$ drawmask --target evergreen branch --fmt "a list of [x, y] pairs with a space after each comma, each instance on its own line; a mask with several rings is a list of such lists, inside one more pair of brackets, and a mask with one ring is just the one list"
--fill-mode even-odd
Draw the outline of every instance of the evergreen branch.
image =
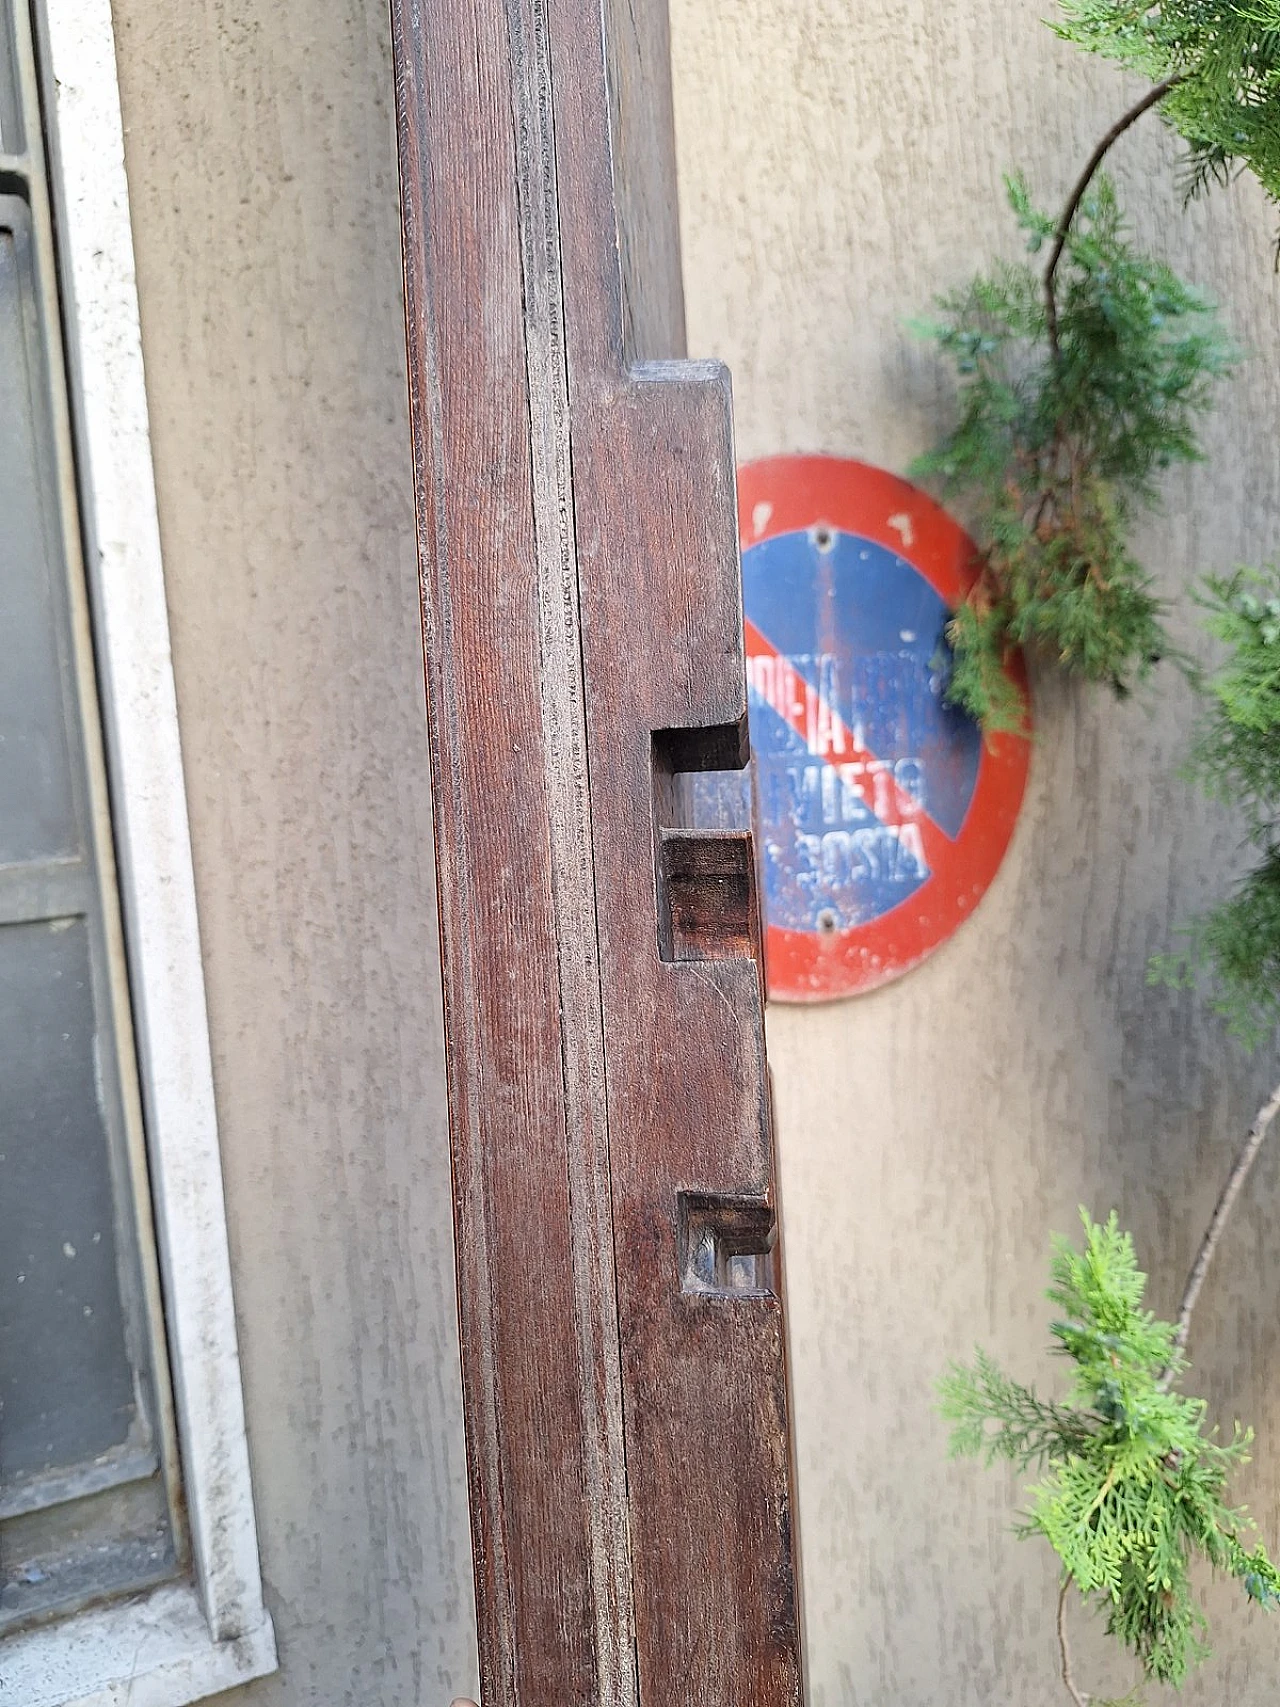
[[972, 1370], [953, 1369], [941, 1384], [942, 1411], [954, 1421], [953, 1451], [1046, 1466], [1043, 1480], [1026, 1490], [1029, 1503], [1014, 1533], [1048, 1541], [1064, 1570], [1057, 1613], [1061, 1679], [1074, 1707], [1109, 1707], [1083, 1694], [1073, 1673], [1065, 1610], [1072, 1583], [1085, 1601], [1105, 1611], [1107, 1631], [1136, 1655], [1148, 1680], [1179, 1685], [1207, 1650], [1201, 1638], [1206, 1622], [1194, 1596], [1191, 1570], [1197, 1559], [1236, 1578], [1249, 1599], [1265, 1608], [1280, 1603], [1280, 1574], [1262, 1545], [1251, 1545], [1252, 1524], [1227, 1498], [1231, 1474], [1247, 1457], [1252, 1436], [1238, 1428], [1226, 1444], [1207, 1428], [1205, 1401], [1170, 1389], [1187, 1366], [1174, 1342], [1175, 1327], [1142, 1308], [1147, 1277], [1139, 1271], [1131, 1237], [1120, 1229], [1115, 1213], [1098, 1225], [1083, 1211], [1084, 1249], [1055, 1239], [1049, 1300], [1064, 1314], [1050, 1325], [1056, 1347], [1073, 1365], [1068, 1403], [1048, 1407], [980, 1352]]
[[1050, 348], [1055, 362], [1060, 362], [1059, 321], [1055, 284], [1056, 275], [1073, 223], [1090, 185], [1111, 148], [1139, 118], [1165, 98], [1183, 78], [1176, 74], [1164, 78], [1117, 120], [1095, 148], [1075, 184], [1056, 227], [1053, 245], [1045, 271], [1043, 283], [1047, 332]]
[[[1207, 1273], [1239, 1194], [1250, 1172], [1274, 1119], [1280, 1111], [1280, 1084], [1277, 1084], [1256, 1115], [1225, 1182], [1189, 1273], [1179, 1310], [1173, 1343], [1175, 1358], [1185, 1351], [1193, 1312]], [[1161, 1384], [1167, 1386], [1171, 1377], [1171, 1370], [1167, 1369], [1161, 1374]]]
[[1181, 81], [1161, 110], [1164, 121], [1187, 142], [1191, 157], [1191, 189], [1195, 194], [1209, 182], [1224, 182], [1240, 168], [1251, 170], [1274, 203], [1280, 199], [1280, 0], [1060, 0], [1061, 21], [1053, 27], [1060, 37], [1115, 62], [1152, 84], [1173, 75]]
[[[1129, 542], [1136, 514], [1157, 501], [1161, 478], [1174, 466], [1200, 459], [1200, 426], [1217, 380], [1231, 370], [1236, 356], [1209, 302], [1159, 261], [1136, 250], [1109, 180], [1095, 175], [1063, 238], [1063, 262], [1054, 279], [1058, 346], [1050, 346], [1043, 275], [1028, 264], [1001, 266], [939, 302], [939, 319], [923, 328], [955, 366], [960, 419], [940, 445], [913, 465], [912, 473], [937, 480], [945, 497], [963, 497], [980, 554], [979, 578], [947, 627], [952, 663], [945, 697], [994, 732], [1024, 728], [1025, 707], [1004, 666], [1011, 648], [1021, 647], [1065, 672], [1110, 685], [1121, 698], [1175, 650], [1164, 626], [1162, 604]], [[1015, 176], [1006, 183], [1012, 209], [1033, 254], [1055, 243], [1056, 222], [1033, 205], [1026, 182]]]
[[1088, 1707], [1089, 1698], [1081, 1694], [1077, 1688], [1074, 1679], [1066, 1625], [1066, 1610], [1068, 1593], [1071, 1585], [1070, 1575], [1064, 1574], [1059, 1594], [1057, 1612], [1057, 1631], [1062, 1681], [1075, 1707]]
[[[956, 366], [960, 422], [914, 470], [968, 501], [980, 552], [978, 579], [946, 630], [952, 656], [946, 696], [992, 731], [1022, 726], [1023, 708], [1004, 671], [1015, 646], [1124, 695], [1168, 650], [1161, 604], [1128, 542], [1137, 511], [1159, 502], [1161, 480], [1173, 466], [1195, 461], [1212, 385], [1238, 360], [1206, 300], [1134, 246], [1101, 165], [1117, 141], [1152, 108], [1188, 144], [1187, 197], [1249, 168], [1273, 202], [1280, 203], [1280, 0], [1062, 0], [1059, 36], [1116, 61], [1151, 85], [1092, 150], [1056, 222], [1036, 209], [1021, 178], [1007, 184], [1030, 253], [1048, 249], [1047, 266], [1002, 266], [941, 301], [942, 320], [926, 329]], [[1280, 1605], [1280, 1571], [1227, 1496], [1231, 1472], [1246, 1459], [1252, 1434], [1237, 1427], [1228, 1444], [1206, 1429], [1204, 1400], [1178, 1392], [1193, 1312], [1226, 1227], [1280, 1107], [1278, 1083], [1241, 1142], [1188, 1276], [1175, 1325], [1142, 1308], [1146, 1280], [1114, 1215], [1098, 1226], [1086, 1214], [1084, 1252], [1057, 1240], [1052, 1266], [1055, 1346], [1073, 1365], [1068, 1401], [1053, 1405], [1002, 1373], [985, 1353], [941, 1382], [942, 1413], [953, 1422], [951, 1451], [1043, 1470], [1015, 1533], [1048, 1541], [1063, 1568], [1056, 1618], [1060, 1679], [1073, 1707], [1135, 1707], [1085, 1696], [1075, 1679], [1066, 1623], [1070, 1587], [1106, 1613], [1106, 1631], [1136, 1655], [1147, 1679], [1178, 1686], [1207, 1651], [1190, 1570], [1197, 1561], [1230, 1574], [1260, 1607]], [[1264, 857], [1233, 894], [1187, 932], [1190, 948], [1152, 968], [1152, 979], [1187, 988], [1198, 968], [1211, 969], [1233, 1034], [1256, 1042], [1280, 1017], [1280, 568], [1207, 582], [1212, 632], [1231, 647], [1230, 665], [1208, 684], [1214, 711], [1195, 753], [1211, 793], [1245, 809], [1249, 841]]]
[[[988, 1466], [1000, 1459], [1008, 1460], [1024, 1471], [1059, 1456], [1075, 1454], [1087, 1449], [1097, 1419], [1040, 1399], [1034, 1390], [1007, 1378], [984, 1351], [978, 1349], [972, 1368], [954, 1364], [939, 1384], [940, 1413], [954, 1424], [950, 1442], [953, 1456], [980, 1456]], [[986, 1423], [996, 1424], [989, 1432]]]

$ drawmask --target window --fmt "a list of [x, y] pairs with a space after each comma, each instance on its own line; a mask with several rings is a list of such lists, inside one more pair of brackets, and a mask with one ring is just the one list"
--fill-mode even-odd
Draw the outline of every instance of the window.
[[25, 0], [0, 0], [0, 1707], [89, 1707], [125, 1678], [154, 1707], [176, 1707], [274, 1668], [274, 1641], [262, 1605], [231, 1301], [202, 979], [147, 434], [109, 0], [50, 0], [33, 21]]
[[110, 1592], [146, 1586], [183, 1568], [187, 1550], [173, 1491], [176, 1463], [131, 1032], [84, 588], [52, 260], [48, 196], [37, 114], [30, 110], [34, 66], [11, 16], [5, 19], [7, 83], [0, 121], [8, 180], [0, 184], [0, 857], [0, 1633]]

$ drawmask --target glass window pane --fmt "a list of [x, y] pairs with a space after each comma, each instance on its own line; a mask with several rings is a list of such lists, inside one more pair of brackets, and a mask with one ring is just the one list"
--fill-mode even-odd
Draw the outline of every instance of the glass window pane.
[[[0, 175], [0, 1631], [170, 1576], [185, 1565], [185, 1540], [176, 1503], [176, 1456], [148, 1215], [142, 1137], [138, 1125], [117, 897], [110, 881], [110, 831], [82, 569], [52, 231], [38, 116], [21, 103], [37, 82], [24, 0], [0, 0], [0, 152], [10, 152]], [[14, 156], [15, 116], [30, 153]]]
[[106, 1124], [97, 1086], [97, 1041], [87, 929], [83, 918], [0, 926], [0, 1314], [0, 1489], [7, 1491], [21, 1478], [96, 1458], [128, 1443], [140, 1427], [118, 1284], [114, 1200]]
[[72, 853], [77, 844], [72, 776], [65, 720], [65, 689], [58, 640], [60, 558], [48, 506], [56, 488], [41, 468], [48, 466], [42, 387], [32, 359], [38, 356], [28, 216], [23, 202], [0, 196], [0, 864]]
[[5, 9], [0, 7], [0, 153], [17, 154], [23, 150], [23, 142], [16, 70], [16, 61], [10, 20]]

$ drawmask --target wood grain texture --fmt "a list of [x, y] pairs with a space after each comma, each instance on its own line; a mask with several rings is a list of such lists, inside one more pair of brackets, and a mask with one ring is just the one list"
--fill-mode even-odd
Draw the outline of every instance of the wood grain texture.
[[[574, 1308], [574, 1234], [568, 1160], [569, 1101], [582, 1087], [563, 1051], [556, 882], [574, 888], [545, 781], [551, 758], [544, 727], [541, 604], [513, 128], [512, 49], [502, 9], [458, 7], [436, 17], [428, 56], [424, 35], [395, 14], [410, 379], [434, 780], [461, 1328], [482, 1681], [485, 1702], [594, 1701], [598, 1688], [589, 1502], [590, 1423], [584, 1402], [604, 1373], [582, 1362]], [[589, 1144], [599, 1098], [586, 1097], [574, 1136]], [[555, 659], [552, 682], [563, 691], [564, 659]], [[567, 787], [584, 789], [581, 760]]]
[[[584, 0], [510, 0], [506, 6], [437, 8], [429, 34], [409, 5], [395, 6], [412, 411], [436, 805], [458, 1268], [483, 1692], [486, 1704], [600, 1703], [601, 1707], [684, 1698], [783, 1707], [799, 1698], [781, 1263], [773, 1250], [773, 1181], [750, 843], [697, 847], [698, 838], [673, 821], [674, 771], [743, 757], [744, 682], [729, 401], [726, 374], [713, 364], [635, 364], [628, 343], [680, 336], [668, 138], [641, 122], [662, 107], [644, 97], [644, 56], [665, 39], [634, 16], [611, 116], [626, 132], [625, 189], [616, 192], [607, 57], [615, 35]], [[660, 264], [651, 312], [641, 269]]]

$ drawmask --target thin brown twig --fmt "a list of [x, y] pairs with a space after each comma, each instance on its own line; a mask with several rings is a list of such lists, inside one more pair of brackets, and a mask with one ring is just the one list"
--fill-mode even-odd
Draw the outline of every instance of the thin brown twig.
[[1139, 101], [1120, 117], [1095, 148], [1075, 184], [1056, 227], [1054, 242], [1045, 271], [1043, 283], [1047, 328], [1050, 346], [1055, 363], [1060, 359], [1057, 301], [1055, 291], [1055, 277], [1074, 218], [1093, 178], [1110, 149], [1137, 119], [1162, 100], [1182, 79], [1181, 75], [1171, 75], [1155, 85]]
[[[1234, 1205], [1280, 1107], [1280, 1084], [1277, 1084], [1259, 1110], [1245, 1137], [1222, 1189], [1188, 1276], [1179, 1310], [1173, 1344], [1175, 1356], [1185, 1351], [1193, 1312], [1207, 1273]], [[1167, 1369], [1162, 1379], [1167, 1386], [1170, 1373]]]
[[1068, 1576], [1064, 1576], [1058, 1600], [1057, 1619], [1057, 1629], [1061, 1666], [1062, 1681], [1075, 1707], [1088, 1707], [1089, 1698], [1079, 1691], [1074, 1680], [1066, 1627], [1066, 1605], [1072, 1578]]

